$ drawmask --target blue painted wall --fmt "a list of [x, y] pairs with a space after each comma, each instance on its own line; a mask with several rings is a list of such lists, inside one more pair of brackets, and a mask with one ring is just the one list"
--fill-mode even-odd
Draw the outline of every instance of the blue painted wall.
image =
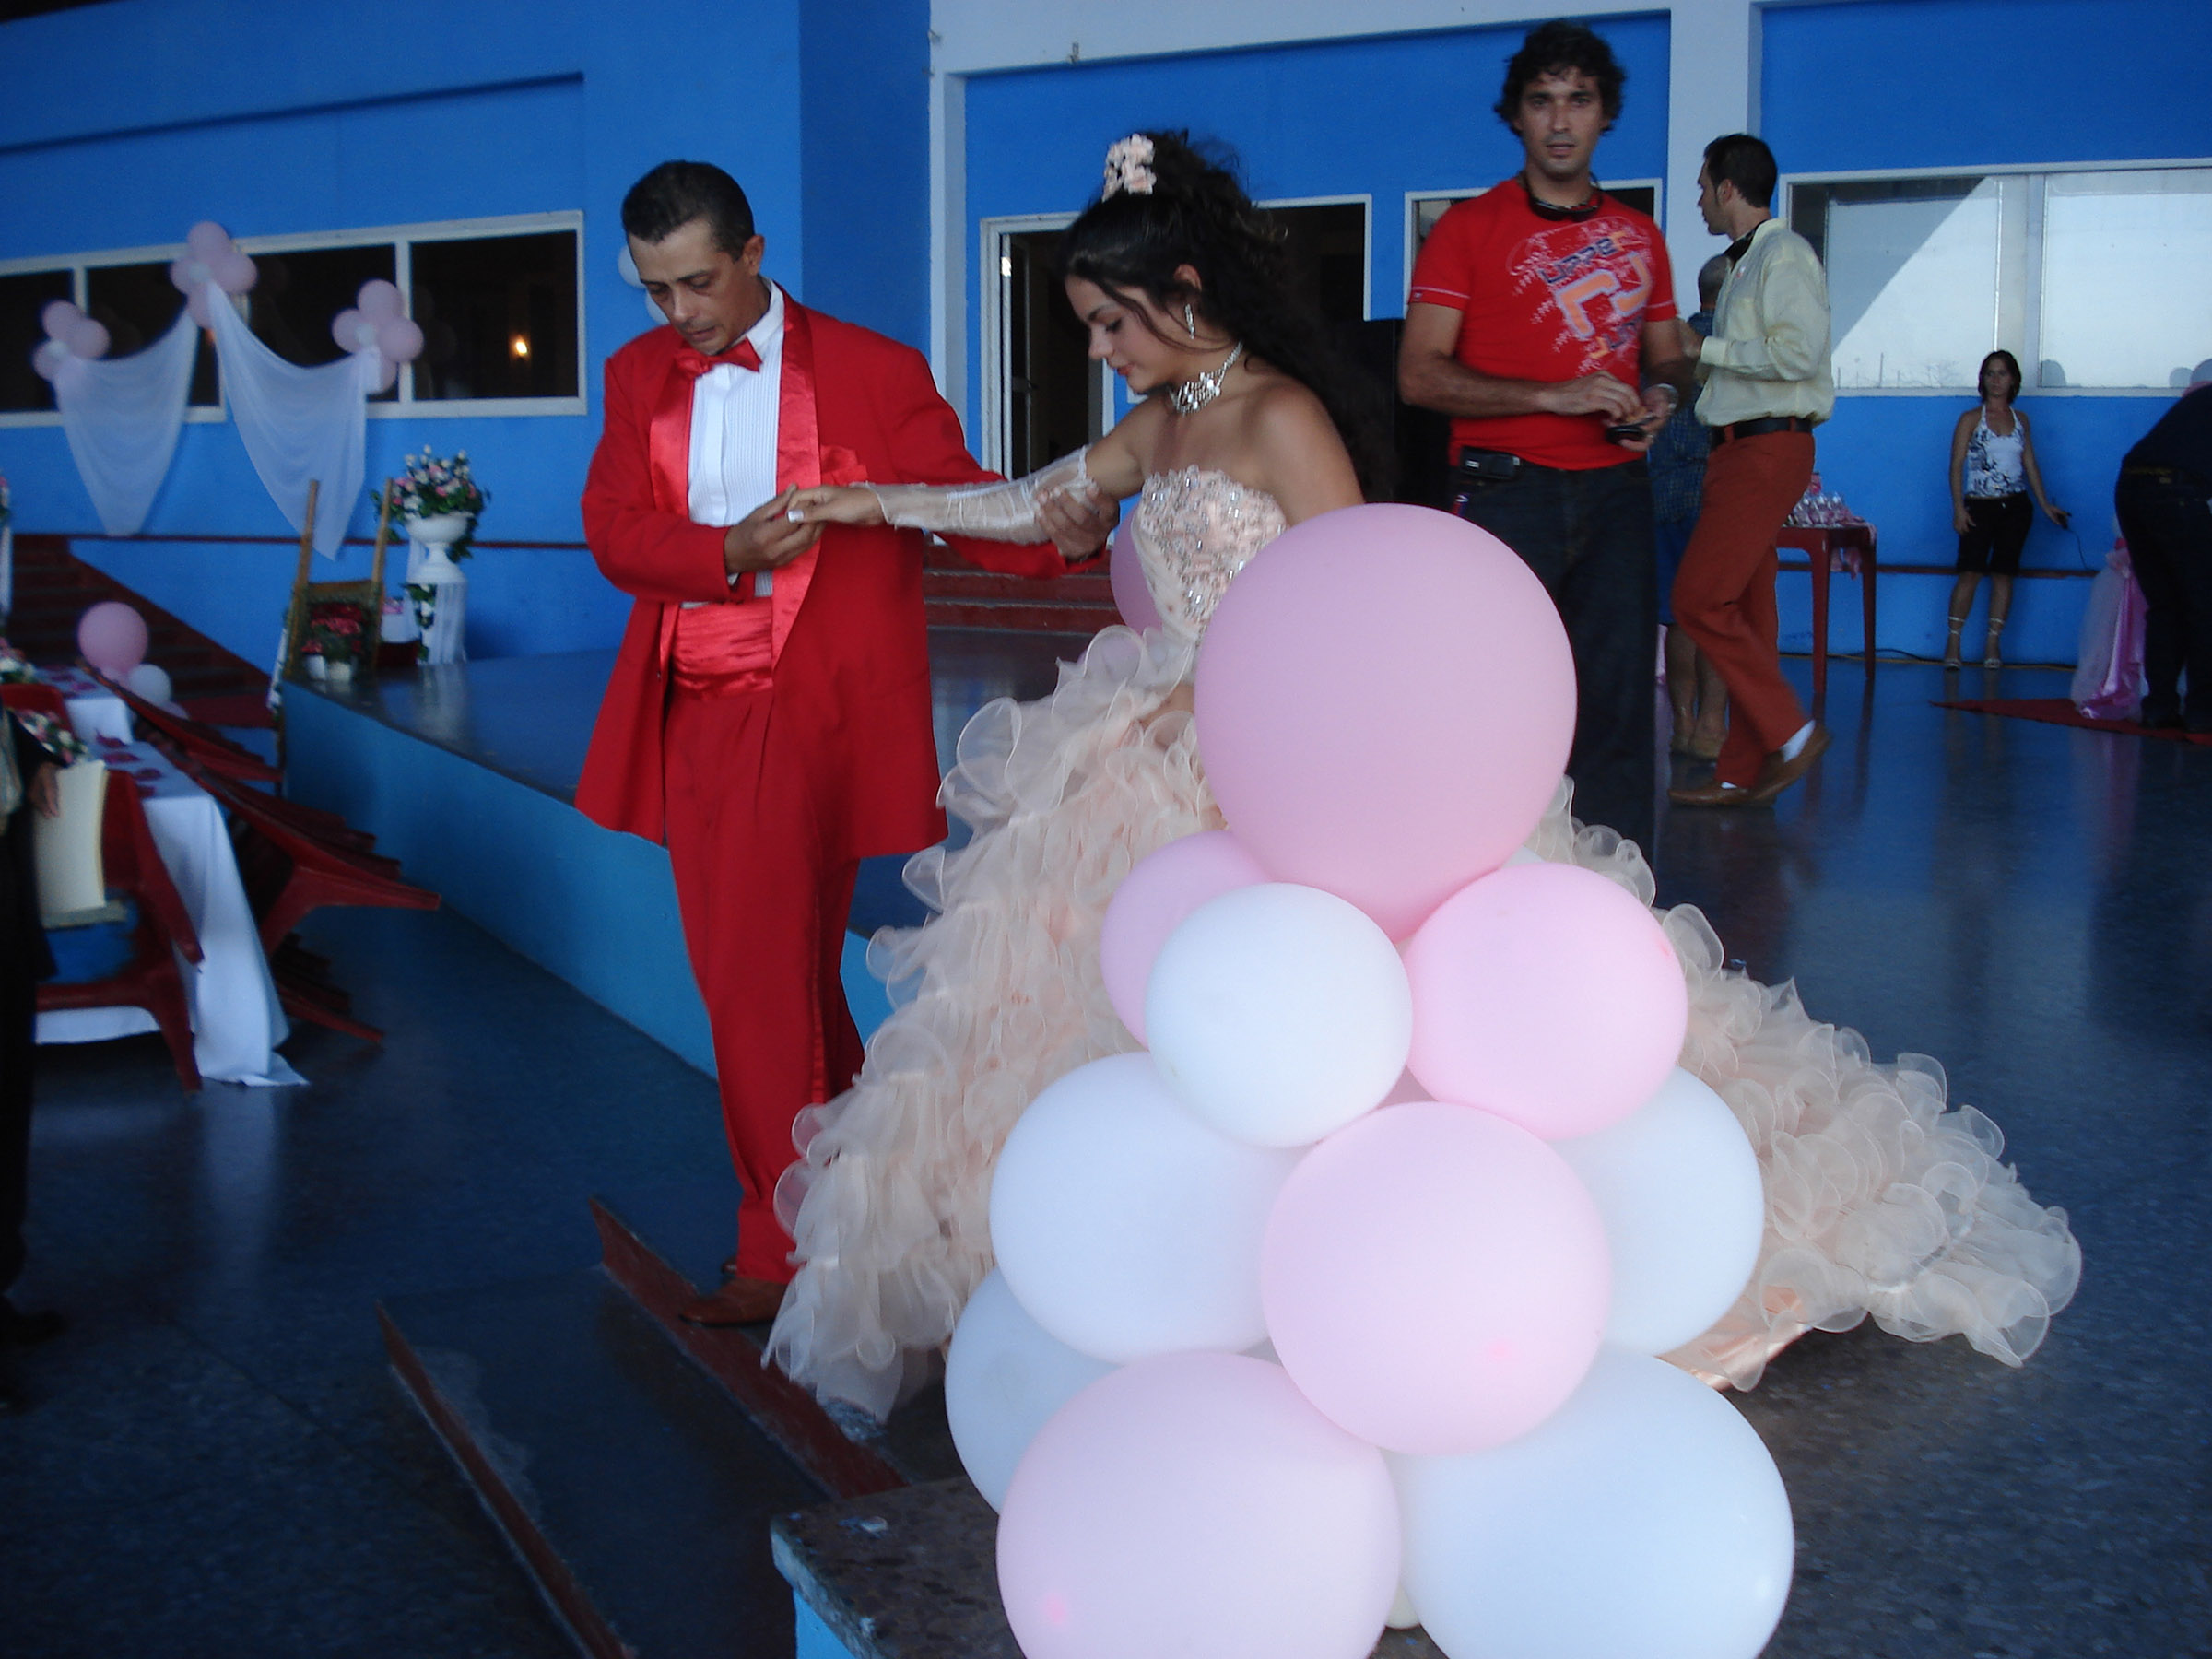
[[[2212, 58], [2212, 6], [2196, 0], [1856, 0], [1769, 9], [1764, 19], [1763, 130], [1785, 173], [2095, 162], [2212, 157], [2212, 101], [2177, 81], [2161, 92], [2144, 76], [2146, 61], [2195, 65]], [[1823, 480], [1880, 527], [1886, 561], [1949, 565], [1957, 550], [1945, 472], [1951, 424], [1971, 399], [1850, 394], [1839, 399], [1835, 419], [1818, 434]], [[2111, 493], [2121, 456], [2169, 405], [2166, 397], [2028, 394], [2023, 398], [2052, 499], [2074, 512], [2076, 535], [2058, 532], [2039, 515], [2023, 561], [2030, 569], [2100, 567], [2114, 535]], [[2007, 654], [2039, 660], [2073, 661], [2086, 581], [2019, 582]], [[1923, 655], [1940, 653], [1948, 577], [1883, 579], [1884, 643]], [[1784, 632], [1810, 639], [1802, 604], [1792, 612], [1785, 581]], [[1840, 645], [1856, 641], [1856, 616], [1835, 619], [1830, 638]], [[1838, 88], [1878, 88], [1877, 95], [1836, 97]], [[1980, 643], [1979, 617], [1967, 636], [1970, 650]]]
[[[1486, 188], [1520, 169], [1521, 144], [1493, 112], [1508, 61], [1527, 31], [1516, 26], [1040, 69], [972, 79], [967, 92], [968, 246], [971, 262], [984, 218], [1079, 211], [1097, 192], [1105, 149], [1135, 128], [1183, 127], [1237, 150], [1252, 194], [1261, 199], [1371, 194], [1371, 314], [1402, 316], [1406, 278], [1404, 253], [1406, 194]], [[1663, 16], [1597, 22], [1628, 74], [1620, 119], [1597, 150], [1600, 177], [1653, 179], [1665, 174], [1669, 30]], [[969, 294], [969, 430], [980, 431], [981, 282]]]
[[[606, 354], [650, 325], [640, 292], [618, 280], [619, 201], [636, 177], [670, 156], [714, 160], [742, 180], [769, 243], [769, 270], [802, 297], [912, 341], [926, 334], [926, 0], [866, 0], [863, 29], [846, 30], [853, 8], [827, 0], [733, 0], [676, 18], [604, 0], [393, 0], [370, 18], [344, 7], [288, 7], [281, 29], [251, 0], [119, 0], [0, 26], [0, 59], [19, 69], [0, 115], [0, 259], [176, 242], [194, 220], [216, 218], [241, 238], [555, 210], [584, 213], [586, 415], [371, 419], [368, 471], [381, 477], [412, 448], [465, 449], [495, 499], [480, 532], [489, 541], [581, 541], [577, 500], [597, 431], [600, 371]], [[469, 649], [482, 656], [612, 645], [628, 606], [579, 550], [491, 548], [473, 562]], [[90, 541], [76, 550], [253, 661], [270, 655], [292, 561], [280, 548]], [[217, 537], [289, 534], [227, 422], [188, 424], [147, 533]], [[14, 484], [20, 529], [82, 531], [97, 524], [58, 428], [0, 429], [0, 469]], [[354, 548], [319, 577], [366, 573], [368, 549]], [[806, 281], [809, 266], [828, 272], [819, 301]], [[117, 63], [159, 64], [159, 76], [121, 72]], [[365, 497], [353, 533], [373, 532]]]

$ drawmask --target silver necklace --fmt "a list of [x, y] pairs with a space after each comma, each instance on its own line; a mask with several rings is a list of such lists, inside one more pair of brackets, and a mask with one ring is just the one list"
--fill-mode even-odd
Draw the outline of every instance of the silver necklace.
[[1227, 374], [1244, 354], [1244, 345], [1240, 340], [1219, 366], [1170, 387], [1168, 396], [1171, 409], [1178, 415], [1191, 415], [1218, 397]]

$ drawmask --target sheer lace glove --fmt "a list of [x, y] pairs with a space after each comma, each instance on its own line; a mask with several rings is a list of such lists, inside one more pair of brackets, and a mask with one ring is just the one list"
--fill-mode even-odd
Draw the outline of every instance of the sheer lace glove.
[[1086, 450], [1079, 450], [1020, 479], [1002, 483], [967, 486], [864, 485], [877, 500], [886, 523], [895, 526], [1006, 542], [1036, 542], [1053, 538], [1040, 516], [1041, 504], [1054, 496], [1075, 491], [1088, 505], [1095, 503], [1097, 491], [1085, 465]]

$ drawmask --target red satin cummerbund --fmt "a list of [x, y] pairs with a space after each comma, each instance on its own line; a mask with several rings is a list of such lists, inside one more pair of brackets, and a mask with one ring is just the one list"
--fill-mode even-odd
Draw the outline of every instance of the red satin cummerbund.
[[671, 671], [677, 690], [695, 696], [724, 696], [766, 689], [772, 684], [771, 607], [764, 597], [749, 601], [710, 604], [678, 611], [671, 649]]

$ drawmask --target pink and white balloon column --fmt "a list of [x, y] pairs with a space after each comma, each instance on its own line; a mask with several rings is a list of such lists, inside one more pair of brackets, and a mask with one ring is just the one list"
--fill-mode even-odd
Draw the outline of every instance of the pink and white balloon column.
[[996, 1274], [955, 1332], [947, 1396], [962, 1457], [1000, 1513], [999, 1582], [1009, 1621], [1029, 1659], [1253, 1653], [1275, 1659], [1362, 1659], [1406, 1601], [1451, 1659], [1751, 1659], [1778, 1621], [1790, 1579], [1792, 1521], [1772, 1460], [1725, 1400], [1653, 1357], [1697, 1335], [1729, 1306], [1754, 1267], [1763, 1213], [1756, 1159], [1724, 1103], [1675, 1065], [1688, 1018], [1684, 976], [1652, 914], [1594, 873], [1510, 859], [1537, 824], [1562, 772], [1575, 710], [1571, 656], [1554, 607], [1526, 567], [1485, 532], [1424, 509], [1381, 505], [1336, 512], [1291, 529], [1241, 574], [1218, 608], [1198, 661], [1201, 752], [1231, 830], [1173, 842], [1134, 868], [1106, 915], [1100, 955], [1113, 1006], [1148, 1050], [1085, 1065], [1045, 1089], [1008, 1137], [990, 1193]]
[[218, 292], [233, 298], [251, 291], [259, 277], [253, 259], [237, 248], [226, 229], [212, 220], [194, 223], [187, 234], [186, 253], [170, 266], [171, 284], [186, 296], [188, 312], [202, 329], [214, 327], [211, 295]]

